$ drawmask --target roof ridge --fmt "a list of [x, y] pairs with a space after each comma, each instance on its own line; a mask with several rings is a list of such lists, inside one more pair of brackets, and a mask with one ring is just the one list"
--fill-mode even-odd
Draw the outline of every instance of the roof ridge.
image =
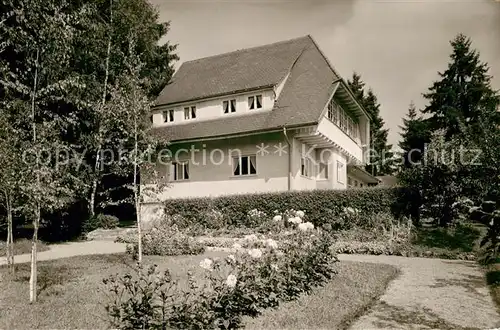
[[190, 63], [202, 60], [207, 60], [205, 59], [220, 57], [234, 54], [235, 53], [253, 50], [260, 48], [279, 45], [281, 44], [288, 43], [309, 37], [310, 39], [310, 35], [306, 35], [304, 36], [298, 37], [286, 40], [277, 41], [272, 43], [255, 46], [244, 48], [239, 49], [227, 52], [214, 55], [207, 56], [191, 60], [183, 62], [182, 62], [181, 66], [186, 63]]

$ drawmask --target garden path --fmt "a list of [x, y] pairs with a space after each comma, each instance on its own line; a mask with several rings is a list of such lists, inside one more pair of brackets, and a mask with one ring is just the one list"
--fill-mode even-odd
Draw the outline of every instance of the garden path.
[[[50, 245], [50, 250], [39, 252], [37, 255], [37, 260], [40, 261], [64, 258], [82, 255], [107, 254], [121, 253], [125, 252], [125, 244], [121, 243], [114, 243], [113, 241], [101, 240], [94, 241], [74, 242]], [[15, 255], [15, 263], [23, 263], [30, 262], [31, 255], [28, 254]], [[0, 265], [7, 264], [6, 257], [0, 257]]]
[[401, 270], [401, 274], [391, 282], [385, 293], [369, 312], [361, 317], [352, 324], [351, 329], [475, 329], [491, 329], [500, 327], [500, 319], [485, 282], [484, 274], [476, 263], [468, 261], [449, 260], [422, 258], [412, 258], [393, 256], [354, 255], [339, 255], [340, 260], [390, 264], [396, 266]]

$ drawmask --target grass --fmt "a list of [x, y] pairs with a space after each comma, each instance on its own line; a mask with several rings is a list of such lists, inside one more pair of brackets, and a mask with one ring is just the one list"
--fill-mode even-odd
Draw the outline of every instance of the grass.
[[259, 317], [254, 319], [246, 318], [246, 329], [346, 329], [352, 322], [365, 313], [380, 296], [384, 293], [389, 282], [397, 276], [398, 270], [394, 267], [389, 265], [341, 261], [339, 265], [339, 272], [332, 281], [321, 288], [317, 288], [313, 294], [301, 297], [295, 301], [284, 304], [274, 310], [267, 310]]
[[486, 266], [486, 281], [489, 287], [491, 296], [497, 307], [498, 312], [500, 313], [500, 264], [499, 262], [492, 264]]
[[[126, 272], [135, 263], [127, 254], [103, 255], [82, 256], [48, 261], [39, 263], [38, 288], [38, 302], [30, 306], [28, 289], [29, 273], [29, 264], [17, 265], [15, 278], [9, 278], [5, 267], [0, 267], [0, 276], [4, 284], [0, 294], [0, 329], [30, 328], [43, 329], [62, 329], [72, 328], [103, 329], [108, 327], [104, 304], [108, 299], [101, 279], [113, 274]], [[268, 310], [258, 319], [247, 319], [249, 328], [317, 328], [318, 326], [330, 328], [345, 327], [369, 308], [376, 298], [382, 294], [390, 280], [396, 276], [397, 270], [391, 266], [365, 263], [340, 262], [338, 275], [324, 287], [316, 289], [313, 295], [305, 296], [294, 302], [284, 304], [275, 310]], [[162, 268], [168, 267], [174, 277], [183, 279], [189, 269], [194, 270], [195, 278], [203, 272], [197, 263], [207, 257], [219, 257], [227, 254], [219, 252], [208, 252], [202, 255], [169, 257], [145, 256], [144, 264], [156, 263]]]
[[[31, 253], [31, 249], [32, 241], [27, 239], [21, 239], [14, 241], [14, 254], [17, 255]], [[40, 252], [49, 250], [49, 246], [40, 241], [39, 241], [37, 245], [37, 252]], [[0, 242], [0, 257], [2, 257], [6, 256], [6, 242], [1, 241], [3, 242]]]
[[[0, 267], [0, 277], [3, 285], [0, 294], [0, 329], [91, 329], [103, 329], [108, 327], [104, 305], [107, 299], [106, 293], [103, 289], [102, 279], [110, 275], [118, 273], [124, 274], [128, 268], [133, 266], [134, 262], [127, 254], [103, 255], [83, 256], [40, 262], [39, 266], [38, 287], [39, 292], [37, 304], [29, 305], [29, 293], [28, 289], [29, 273], [29, 264], [23, 264], [17, 265], [15, 278], [9, 280], [6, 267]], [[201, 268], [197, 265], [203, 258], [221, 256], [221, 253], [212, 252], [196, 256], [163, 257], [145, 256], [144, 263], [157, 263], [162, 268], [167, 266], [175, 277], [184, 277], [188, 269], [192, 268], [201, 273]]]

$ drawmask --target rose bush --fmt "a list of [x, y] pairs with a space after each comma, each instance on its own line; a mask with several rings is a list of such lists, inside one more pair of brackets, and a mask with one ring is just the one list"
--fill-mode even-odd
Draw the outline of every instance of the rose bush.
[[243, 316], [258, 316], [264, 309], [277, 306], [282, 302], [292, 300], [331, 279], [335, 272], [336, 255], [331, 247], [332, 243], [330, 234], [318, 229], [299, 230], [294, 226], [285, 240], [279, 241], [251, 234], [242, 241], [251, 248], [246, 249], [237, 242], [234, 247], [236, 252], [224, 258], [202, 260], [199, 265], [203, 275], [201, 280], [196, 280], [192, 274], [188, 273], [188, 289], [183, 291], [168, 273], [162, 274], [139, 267], [134, 274], [121, 275], [105, 280], [112, 297], [106, 308], [110, 317], [112, 328], [128, 329], [143, 328], [154, 329], [175, 328], [204, 329], [208, 328], [231, 329], [240, 327]]

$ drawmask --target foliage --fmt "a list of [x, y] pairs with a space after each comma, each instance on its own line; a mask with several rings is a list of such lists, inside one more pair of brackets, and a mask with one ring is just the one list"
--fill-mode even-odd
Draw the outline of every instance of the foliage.
[[[175, 224], [172, 224], [167, 221], [161, 221], [142, 233], [143, 254], [148, 255], [176, 256], [179, 255], [194, 255], [203, 253], [205, 249], [203, 244], [199, 243], [189, 236], [180, 231]], [[137, 235], [133, 237], [125, 238], [124, 242], [128, 244], [127, 251], [135, 256], [138, 254], [138, 248]]]
[[82, 226], [84, 234], [90, 232], [99, 228], [106, 229], [112, 229], [117, 228], [119, 224], [119, 220], [116, 216], [99, 213], [93, 217], [88, 218], [88, 219]]
[[353, 92], [358, 102], [361, 104], [371, 117], [370, 124], [370, 147], [371, 151], [369, 156], [370, 158], [370, 163], [366, 165], [366, 170], [376, 176], [381, 175], [391, 175], [394, 171], [394, 162], [392, 149], [392, 145], [387, 144], [388, 130], [383, 128], [385, 123], [380, 114], [380, 104], [379, 104], [376, 96], [371, 88], [365, 93], [365, 84], [358, 73], [354, 72], [351, 80], [347, 83]]
[[427, 121], [424, 120], [421, 115], [417, 115], [417, 110], [413, 102], [412, 102], [409, 107], [406, 118], [403, 118], [403, 126], [400, 126], [401, 132], [401, 140], [398, 145], [403, 151], [404, 168], [408, 168], [420, 164], [425, 147], [426, 144], [430, 142], [429, 131]]
[[486, 113], [491, 115], [490, 119], [493, 123], [500, 124], [500, 114], [496, 111], [500, 101], [496, 92], [491, 88], [491, 78], [488, 74], [489, 69], [486, 63], [480, 62], [479, 52], [471, 48], [471, 40], [463, 34], [459, 34], [451, 41], [452, 51], [448, 68], [442, 73], [438, 73], [441, 79], [433, 83], [424, 97], [429, 101], [429, 105], [422, 111], [430, 116], [429, 125], [432, 131], [445, 130], [446, 139], [464, 134], [464, 126], [474, 133], [480, 132], [480, 118]]
[[240, 249], [237, 253], [221, 260], [204, 259], [199, 266], [206, 269], [205, 281], [201, 284], [189, 273], [187, 290], [181, 290], [177, 281], [173, 281], [169, 272], [159, 273], [155, 266], [148, 269], [139, 266], [133, 274], [111, 277], [105, 280], [112, 298], [106, 308], [111, 319], [111, 327], [125, 329], [146, 328], [150, 329], [171, 328], [194, 328], [198, 329], [211, 328], [233, 329], [241, 326], [242, 316], [258, 316], [265, 308], [276, 307], [282, 302], [295, 299], [304, 293], [310, 292], [313, 287], [324, 284], [335, 272], [333, 266], [337, 259], [330, 249], [331, 241], [330, 236], [319, 231], [311, 232], [296, 230], [292, 236], [277, 245], [270, 245], [263, 249], [254, 248], [249, 250]]
[[[269, 215], [289, 209], [292, 209], [294, 205], [303, 205], [303, 211], [307, 214], [308, 220], [316, 226], [322, 226], [327, 223], [333, 224], [340, 214], [344, 213], [344, 208], [350, 207], [359, 210], [360, 217], [368, 217], [373, 214], [384, 212], [392, 213], [397, 217], [411, 214], [414, 193], [410, 189], [390, 188], [366, 188], [368, 189], [298, 191], [271, 193], [237, 195], [217, 197], [198, 198], [169, 200], [165, 202], [165, 213], [181, 221], [178, 224], [180, 229], [201, 224], [205, 228], [219, 229], [224, 228], [238, 228], [243, 227], [256, 228], [266, 223], [265, 218], [259, 219], [260, 223], [254, 218], [250, 221], [247, 213], [252, 210], [258, 210]], [[207, 213], [212, 214], [217, 214], [216, 222], [211, 222], [212, 217], [207, 217]]]

